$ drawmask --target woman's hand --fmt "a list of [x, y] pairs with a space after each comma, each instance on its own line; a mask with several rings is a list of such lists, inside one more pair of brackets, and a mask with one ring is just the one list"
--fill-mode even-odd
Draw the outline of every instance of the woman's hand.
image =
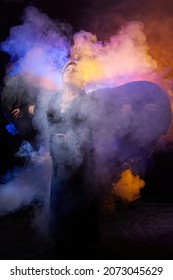
[[28, 108], [28, 112], [33, 115], [34, 115], [35, 111], [34, 113], [35, 107], [35, 105], [30, 105]]
[[22, 115], [20, 108], [15, 108], [17, 109], [14, 109], [11, 113], [14, 118], [20, 118]]

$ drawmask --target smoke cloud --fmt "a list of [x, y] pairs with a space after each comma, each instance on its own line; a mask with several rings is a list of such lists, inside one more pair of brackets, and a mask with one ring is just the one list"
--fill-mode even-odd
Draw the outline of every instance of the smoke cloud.
[[121, 176], [120, 180], [116, 183], [113, 184], [113, 188], [112, 192], [123, 201], [127, 203], [129, 203], [139, 198], [140, 198], [140, 191], [145, 185], [145, 183], [138, 175], [134, 176], [131, 170], [124, 170], [121, 175]]
[[144, 2], [140, 2], [133, 0], [114, 1], [112, 0], [104, 1], [106, 0], [101, 0], [98, 5], [97, 1], [93, 0], [91, 5], [86, 12], [85, 16], [82, 21], [83, 26], [87, 26], [88, 30], [94, 30], [94, 34], [97, 34], [98, 40], [106, 41], [116, 34], [122, 27], [127, 25], [130, 22], [140, 22], [143, 26], [143, 31], [145, 35], [148, 49], [148, 55], [157, 63], [157, 70], [163, 74], [165, 82], [157, 80], [157, 83], [165, 87], [169, 90], [169, 96], [172, 102], [172, 89], [173, 67], [172, 63], [173, 59], [172, 54], [173, 54], [172, 47], [172, 18], [173, 6], [171, 0], [147, 0]]
[[[51, 162], [50, 157], [48, 153], [37, 154], [29, 149], [27, 151], [30, 154], [26, 154], [26, 147], [25, 148], [25, 155], [21, 148], [17, 156], [28, 156], [29, 161], [26, 167], [16, 170], [10, 170], [6, 175], [4, 179], [4, 184], [0, 186], [0, 215], [5, 215], [16, 211], [22, 208], [31, 204], [41, 204], [41, 210], [36, 212], [33, 221], [34, 227], [37, 228], [38, 232], [46, 233], [48, 224], [47, 214], [48, 216], [49, 194], [50, 188], [51, 166]], [[25, 146], [30, 144], [25, 143]]]
[[71, 26], [54, 21], [45, 14], [40, 12], [37, 8], [30, 6], [25, 9], [22, 19], [23, 19], [23, 24], [18, 26], [12, 27], [10, 31], [10, 35], [5, 42], [1, 43], [1, 49], [10, 54], [13, 64], [13, 68], [10, 74], [19, 74], [23, 75], [25, 79], [29, 81], [30, 84], [46, 88], [53, 88], [57, 89], [61, 84], [61, 77], [60, 72], [69, 54], [69, 49], [70, 45], [66, 35], [71, 32]]
[[[53, 20], [33, 7], [27, 7], [23, 16], [23, 24], [11, 28], [9, 38], [1, 44], [1, 49], [10, 54], [13, 67], [8, 72], [4, 80], [4, 90], [8, 90], [9, 84], [13, 81], [11, 87], [17, 94], [20, 82], [16, 83], [16, 79], [23, 79], [23, 90], [27, 92], [34, 88], [39, 96], [38, 112], [34, 122], [43, 133], [42, 138], [46, 139], [47, 125], [45, 114], [50, 97], [58, 91], [62, 91], [61, 70], [70, 57], [78, 61], [78, 69], [85, 78], [85, 90], [95, 103], [82, 104], [80, 109], [89, 121], [89, 125], [95, 133], [93, 138], [95, 151], [95, 172], [99, 186], [104, 186], [111, 182], [112, 178], [116, 173], [116, 169], [112, 169], [112, 163], [116, 160], [117, 166], [135, 155], [139, 158], [148, 153], [151, 142], [153, 146], [162, 135], [166, 133], [170, 122], [170, 109], [167, 97], [161, 88], [148, 82], [139, 83], [134, 81], [146, 80], [157, 83], [165, 89], [165, 70], [160, 65], [160, 61], [151, 50], [146, 33], [145, 23], [129, 17], [129, 21], [121, 20], [121, 24], [109, 38], [100, 41], [95, 34], [82, 30], [73, 35], [73, 47], [69, 39], [72, 33], [72, 27]], [[38, 158], [34, 166], [30, 165], [16, 179], [2, 187], [0, 193], [0, 205], [2, 214], [19, 208], [30, 203], [33, 199], [46, 197], [50, 183], [46, 167], [49, 160], [40, 164]], [[82, 132], [75, 135], [73, 129], [69, 128], [67, 132], [69, 139], [72, 139], [70, 146], [69, 162], [80, 165], [82, 158], [80, 151], [80, 145], [85, 139], [86, 133], [84, 127]], [[128, 201], [137, 197], [139, 193], [136, 189], [132, 192], [132, 186], [137, 178], [133, 178], [131, 174], [127, 174], [130, 179], [127, 184], [123, 174], [123, 184], [128, 190], [127, 194], [122, 197]], [[169, 88], [171, 94], [171, 79], [168, 80]], [[143, 187], [143, 182], [140, 181], [139, 188]], [[123, 1], [123, 7], [127, 1]], [[121, 188], [119, 183], [117, 188]], [[46, 185], [46, 189], [41, 188]], [[131, 186], [129, 190], [128, 183]], [[56, 110], [56, 102], [54, 106]]]
[[130, 22], [125, 25], [114, 35], [106, 41], [97, 41], [96, 35], [83, 31], [78, 32], [74, 36], [74, 44], [70, 55], [75, 59], [79, 59], [78, 69], [85, 78], [86, 83], [92, 83], [92, 87], [96, 88], [111, 87], [115, 87], [128, 82], [138, 80], [147, 80], [154, 81], [160, 78], [161, 74], [157, 70], [157, 62], [149, 55], [148, 50], [149, 49], [144, 31], [144, 25], [140, 22]]
[[[8, 179], [6, 184], [1, 185], [0, 194], [1, 192], [0, 201], [0, 209], [1, 215], [9, 211], [13, 212], [19, 207], [25, 206], [29, 203], [34, 199], [42, 200], [44, 198], [45, 194], [49, 192], [50, 178], [50, 158], [48, 154], [43, 155], [39, 157], [35, 156], [31, 159], [26, 168], [17, 171], [13, 171], [13, 179], [12, 181]], [[39, 176], [40, 180], [37, 180]], [[9, 175], [8, 177], [10, 177], [10, 173]]]

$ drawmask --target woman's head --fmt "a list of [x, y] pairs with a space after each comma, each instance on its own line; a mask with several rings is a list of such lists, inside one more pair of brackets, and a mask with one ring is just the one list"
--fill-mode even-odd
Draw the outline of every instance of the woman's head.
[[80, 72], [78, 68], [77, 63], [76, 61], [69, 61], [65, 66], [62, 71], [62, 75], [63, 83], [68, 86], [73, 86], [80, 89], [83, 89], [84, 85], [84, 79]]

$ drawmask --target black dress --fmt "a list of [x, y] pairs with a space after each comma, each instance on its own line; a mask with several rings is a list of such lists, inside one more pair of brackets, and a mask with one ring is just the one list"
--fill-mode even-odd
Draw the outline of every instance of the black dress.
[[[30, 113], [29, 115], [28, 108], [31, 105], [36, 105], [37, 101], [36, 94], [37, 93], [35, 88], [33, 88], [24, 81], [21, 77], [16, 75], [17, 76], [10, 76], [9, 79], [4, 87], [2, 91], [1, 98], [1, 103], [3, 112], [7, 115], [9, 121], [13, 123], [17, 130], [21, 138], [21, 140], [25, 140], [30, 142], [30, 144], [34, 146], [33, 147], [37, 149], [36, 139], [38, 132], [36, 128], [33, 124], [33, 118]], [[20, 118], [16, 118], [12, 116], [11, 112], [19, 107], [20, 109], [22, 114]], [[28, 91], [28, 88], [30, 88], [30, 91]]]
[[86, 113], [87, 112], [86, 108], [88, 100], [86, 95], [83, 94], [73, 100], [68, 108], [65, 112], [61, 113], [60, 102], [61, 96], [53, 100], [48, 111], [48, 122], [50, 142], [50, 152], [52, 159], [52, 176], [50, 198], [50, 230], [51, 234], [58, 242], [60, 241], [78, 243], [88, 241], [98, 241], [97, 204], [94, 188], [94, 163], [92, 139], [92, 131], [89, 120]]

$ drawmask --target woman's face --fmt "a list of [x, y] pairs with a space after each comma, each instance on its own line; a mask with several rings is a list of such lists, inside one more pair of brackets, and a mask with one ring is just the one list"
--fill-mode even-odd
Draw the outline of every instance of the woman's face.
[[71, 85], [82, 89], [84, 84], [84, 80], [78, 70], [78, 69], [77, 65], [72, 63], [73, 64], [69, 64], [65, 69], [63, 73], [63, 83], [67, 85]]

